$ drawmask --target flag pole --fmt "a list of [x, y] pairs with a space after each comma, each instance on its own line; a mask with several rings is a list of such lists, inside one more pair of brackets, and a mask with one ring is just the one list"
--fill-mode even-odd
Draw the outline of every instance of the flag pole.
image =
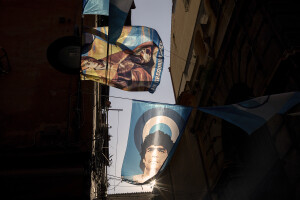
[[110, 30], [109, 25], [109, 16], [108, 18], [108, 27], [107, 25], [108, 29], [107, 27], [108, 32], [107, 37], [107, 48], [106, 63], [106, 70], [105, 74], [106, 78], [106, 85], [108, 85], [108, 66], [109, 52], [109, 38], [110, 32], [109, 28]]

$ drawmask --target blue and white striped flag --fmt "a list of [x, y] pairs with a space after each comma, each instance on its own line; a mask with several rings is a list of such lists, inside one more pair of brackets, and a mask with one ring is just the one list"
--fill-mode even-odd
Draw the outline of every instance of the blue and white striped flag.
[[109, 0], [83, 0], [83, 14], [103, 15], [104, 15], [108, 16], [109, 12]]
[[197, 108], [202, 111], [213, 115], [221, 118], [239, 127], [245, 131], [250, 135], [256, 130], [263, 125], [272, 117], [276, 114], [283, 114], [291, 108], [296, 105], [300, 103], [300, 92], [288, 92], [290, 93], [285, 93], [266, 96], [263, 96], [239, 103], [225, 106], [209, 107], [203, 107]]

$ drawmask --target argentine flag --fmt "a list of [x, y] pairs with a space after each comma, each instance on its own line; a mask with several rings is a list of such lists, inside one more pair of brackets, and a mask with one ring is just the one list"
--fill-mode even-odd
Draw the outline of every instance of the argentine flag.
[[109, 0], [83, 0], [83, 14], [103, 15], [108, 16], [109, 12]]
[[121, 34], [123, 27], [127, 17], [129, 11], [132, 4], [133, 0], [110, 0], [109, 11], [109, 43], [111, 43], [115, 44], [117, 40]]
[[133, 0], [83, 0], [83, 14], [105, 15], [108, 16], [109, 14], [109, 43], [115, 44], [117, 40], [120, 36], [129, 11], [133, 2]]
[[276, 94], [272, 95], [264, 96], [256, 98], [246, 101], [235, 104], [228, 105], [224, 106], [210, 107], [203, 107], [198, 109], [206, 113], [216, 116], [225, 120], [239, 127], [245, 131], [250, 135], [256, 130], [263, 125], [272, 117], [276, 114], [283, 114], [285, 113], [294, 106], [300, 103], [300, 92], [290, 92], [288, 93]]

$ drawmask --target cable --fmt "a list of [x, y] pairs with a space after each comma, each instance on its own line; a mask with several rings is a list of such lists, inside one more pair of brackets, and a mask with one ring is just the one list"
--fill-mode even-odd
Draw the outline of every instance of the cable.
[[[188, 61], [188, 60], [180, 56], [179, 56], [176, 54], [166, 49], [163, 49], [166, 51], [171, 53], [169, 54], [172, 54], [177, 57], [184, 61]], [[191, 64], [195, 64], [195, 62], [191, 62]], [[168, 56], [166, 57], [170, 57], [172, 56]]]
[[121, 177], [110, 174], [107, 174], [107, 176], [109, 176], [111, 178], [116, 178], [121, 180], [122, 178]]
[[[101, 96], [113, 98], [117, 98], [125, 100], [134, 100], [134, 99], [122, 97], [118, 97], [109, 95], [99, 95]], [[98, 95], [96, 94], [89, 92], [83, 92], [83, 94], [89, 94]]]
[[107, 190], [115, 190], [115, 188], [119, 186], [119, 184], [123, 181], [120, 181], [117, 185], [113, 186], [115, 187]]
[[122, 179], [120, 178], [112, 177], [108, 176], [109, 179], [122, 181]]
[[[108, 95], [99, 95], [101, 96], [105, 96], [110, 98], [114, 98], [126, 100], [131, 100], [144, 102], [155, 103], [160, 104], [164, 104], [178, 106], [177, 104], [171, 104], [167, 103], [155, 102], [142, 100], [129, 98], [121, 97], [114, 96]], [[184, 106], [182, 107], [189, 107], [195, 109], [201, 108], [200, 107]], [[96, 95], [96, 94], [88, 92], [83, 92], [83, 94], [91, 94]], [[180, 106], [182, 106], [181, 104]]]

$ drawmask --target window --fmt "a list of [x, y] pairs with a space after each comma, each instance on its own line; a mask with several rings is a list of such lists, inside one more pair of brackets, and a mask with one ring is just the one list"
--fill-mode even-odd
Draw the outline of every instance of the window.
[[190, 0], [183, 0], [185, 9], [185, 12], [188, 12], [189, 10]]

